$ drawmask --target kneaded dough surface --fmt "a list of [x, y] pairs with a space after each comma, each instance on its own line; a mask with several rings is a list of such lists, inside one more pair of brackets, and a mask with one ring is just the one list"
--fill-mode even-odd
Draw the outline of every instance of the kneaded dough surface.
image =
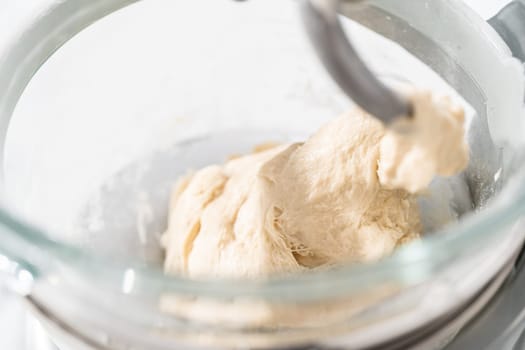
[[379, 163], [378, 174], [383, 185], [390, 188], [403, 188], [414, 194], [426, 190], [435, 175], [446, 176], [455, 175], [467, 167], [469, 158], [469, 151], [465, 139], [465, 116], [464, 109], [453, 104], [448, 97], [435, 96], [429, 92], [414, 92], [411, 97], [414, 112], [412, 118], [401, 118], [394, 122], [386, 132], [380, 143], [381, 158]]
[[413, 93], [416, 114], [411, 118], [403, 118], [387, 129], [378, 121], [357, 108], [329, 122], [303, 143], [262, 147], [255, 153], [235, 158], [222, 165], [212, 165], [180, 179], [172, 194], [168, 229], [162, 240], [166, 250], [165, 269], [168, 273], [200, 278], [253, 278], [333, 266], [345, 263], [357, 263], [374, 261], [388, 255], [399, 245], [417, 238], [421, 232], [420, 217], [415, 194], [425, 189], [436, 174], [451, 175], [465, 168], [468, 158], [468, 150], [464, 142], [463, 112], [447, 100], [437, 99], [427, 93]]

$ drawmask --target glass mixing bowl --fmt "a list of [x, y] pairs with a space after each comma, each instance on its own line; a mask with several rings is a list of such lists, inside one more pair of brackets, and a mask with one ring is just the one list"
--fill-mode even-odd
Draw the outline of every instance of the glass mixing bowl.
[[168, 191], [178, 176], [190, 169], [222, 161], [232, 154], [246, 152], [261, 142], [303, 140], [329, 119], [348, 109], [351, 104], [325, 73], [304, 37], [294, 1], [258, 0], [242, 3], [228, 1], [108, 0], [44, 1], [33, 4], [7, 1], [5, 30], [0, 30], [0, 135], [3, 147], [2, 196], [0, 220], [2, 243], [0, 264], [8, 283], [55, 332], [66, 333], [95, 348], [122, 349], [187, 349], [191, 347], [282, 347], [312, 342], [338, 348], [375, 346], [449, 319], [484, 290], [495, 291], [501, 285], [521, 248], [525, 233], [519, 219], [525, 211], [525, 174], [522, 166], [524, 81], [522, 64], [512, 57], [509, 48], [492, 28], [460, 1], [379, 0], [344, 4], [345, 23], [353, 42], [373, 70], [387, 83], [416, 85], [450, 95], [467, 108], [472, 162], [466, 172], [455, 179], [459, 186], [445, 182], [437, 191], [441, 197], [454, 203], [461, 218], [459, 224], [437, 225], [420, 241], [409, 245], [380, 262], [297, 276], [259, 281], [192, 280], [163, 274], [159, 235], [165, 227]]

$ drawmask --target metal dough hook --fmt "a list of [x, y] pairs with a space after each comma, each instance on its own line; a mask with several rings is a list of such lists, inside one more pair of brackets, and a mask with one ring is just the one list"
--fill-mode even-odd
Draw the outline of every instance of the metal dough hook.
[[369, 113], [387, 124], [396, 118], [402, 116], [410, 116], [412, 112], [412, 105], [379, 81], [360, 58], [345, 34], [338, 16], [340, 0], [302, 0], [301, 5], [302, 18], [309, 37], [322, 62], [332, 77], [349, 97], [358, 105]]

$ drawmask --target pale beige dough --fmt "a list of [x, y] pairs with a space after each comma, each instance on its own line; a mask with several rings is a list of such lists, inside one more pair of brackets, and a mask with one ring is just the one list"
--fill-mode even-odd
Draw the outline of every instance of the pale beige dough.
[[291, 273], [343, 264], [375, 261], [391, 253], [398, 245], [418, 237], [422, 228], [414, 193], [425, 190], [434, 175], [452, 175], [462, 170], [467, 164], [468, 150], [464, 140], [463, 112], [446, 99], [437, 99], [427, 93], [414, 92], [415, 115], [411, 118], [400, 119], [388, 130], [375, 119], [356, 109], [329, 122], [304, 143], [261, 148], [259, 152], [235, 158], [221, 166], [213, 165], [180, 179], [172, 195], [168, 229], [162, 240], [166, 250], [165, 269], [167, 273], [199, 278], [253, 278], [285, 273]]
[[412, 96], [414, 111], [413, 118], [402, 118], [393, 123], [382, 139], [380, 145], [381, 154], [378, 172], [381, 182], [385, 187], [394, 188], [402, 188], [412, 193], [417, 193], [426, 189], [435, 175], [448, 176], [454, 175], [465, 169], [468, 164], [469, 154], [468, 148], [464, 138], [464, 126], [465, 118], [464, 109], [453, 104], [448, 97], [435, 96], [429, 92], [414, 92]]

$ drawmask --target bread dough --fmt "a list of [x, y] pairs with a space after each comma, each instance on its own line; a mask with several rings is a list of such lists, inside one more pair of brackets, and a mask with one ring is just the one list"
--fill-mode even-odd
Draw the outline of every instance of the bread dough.
[[394, 122], [381, 140], [380, 146], [381, 158], [379, 163], [378, 174], [383, 186], [391, 188], [403, 188], [412, 193], [417, 193], [426, 189], [435, 175], [448, 176], [454, 175], [465, 169], [468, 164], [469, 152], [464, 136], [465, 113], [463, 108], [454, 105], [448, 97], [435, 96], [428, 92], [415, 92], [411, 98], [414, 111], [413, 118], [402, 118]]
[[399, 245], [417, 238], [421, 232], [420, 217], [414, 194], [424, 190], [436, 174], [451, 175], [462, 170], [467, 164], [468, 150], [464, 140], [463, 111], [446, 99], [436, 98], [428, 93], [414, 92], [412, 96], [415, 114], [410, 118], [402, 118], [387, 129], [378, 121], [357, 108], [329, 122], [305, 142], [271, 147], [263, 147], [255, 153], [235, 158], [222, 165], [209, 166], [179, 180], [172, 194], [168, 229], [162, 241], [166, 250], [165, 269], [167, 273], [199, 278], [251, 278], [316, 269], [347, 263], [358, 263], [374, 261], [388, 255]]

